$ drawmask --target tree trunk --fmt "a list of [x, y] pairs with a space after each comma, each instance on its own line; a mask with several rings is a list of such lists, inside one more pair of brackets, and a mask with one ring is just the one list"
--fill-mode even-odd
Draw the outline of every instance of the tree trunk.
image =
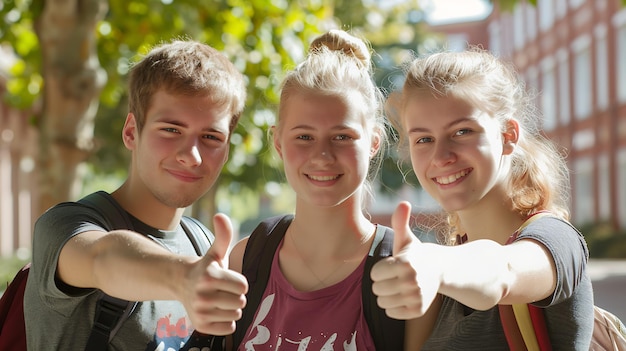
[[105, 0], [44, 0], [42, 11], [35, 20], [35, 30], [39, 39], [42, 56], [42, 73], [44, 84], [42, 112], [39, 121], [40, 136], [38, 166], [40, 189], [39, 209], [41, 213], [58, 202], [76, 199], [80, 191], [80, 166], [85, 160], [92, 149], [94, 129], [94, 121], [98, 107], [100, 91], [107, 79], [106, 73], [101, 67], [97, 56], [96, 33], [96, 24], [106, 13], [109, 3]]

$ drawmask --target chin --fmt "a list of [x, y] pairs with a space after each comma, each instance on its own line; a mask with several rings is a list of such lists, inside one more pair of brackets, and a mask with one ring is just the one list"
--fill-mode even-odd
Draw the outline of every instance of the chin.
[[173, 208], [185, 208], [191, 206], [194, 202], [198, 200], [200, 196], [193, 196], [177, 193], [172, 195], [162, 194], [158, 197], [161, 202], [167, 206]]

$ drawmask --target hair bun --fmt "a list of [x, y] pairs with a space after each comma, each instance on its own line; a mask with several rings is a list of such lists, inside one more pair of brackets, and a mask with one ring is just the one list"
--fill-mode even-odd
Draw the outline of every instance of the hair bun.
[[316, 38], [313, 42], [312, 42], [309, 49], [309, 53], [315, 53], [323, 49], [324, 47], [332, 51], [342, 51], [346, 56], [353, 57], [363, 65], [367, 67], [370, 63], [371, 56], [370, 51], [364, 41], [349, 34], [342, 30], [331, 30]]

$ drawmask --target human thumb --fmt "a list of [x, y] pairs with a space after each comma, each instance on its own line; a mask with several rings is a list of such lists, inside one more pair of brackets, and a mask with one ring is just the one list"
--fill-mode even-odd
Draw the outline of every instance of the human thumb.
[[392, 215], [391, 222], [394, 232], [393, 255], [396, 256], [405, 250], [414, 242], [419, 242], [411, 230], [409, 223], [411, 216], [411, 204], [406, 201], [401, 201]]
[[215, 240], [206, 255], [217, 261], [224, 268], [228, 268], [228, 251], [230, 247], [233, 236], [233, 228], [229, 217], [223, 214], [217, 213], [213, 219]]

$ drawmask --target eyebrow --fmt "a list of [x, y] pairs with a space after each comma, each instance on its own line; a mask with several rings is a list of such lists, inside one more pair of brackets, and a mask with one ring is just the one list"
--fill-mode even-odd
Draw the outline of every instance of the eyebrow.
[[[188, 124], [178, 120], [169, 118], [159, 119], [158, 118], [154, 120], [155, 123], [159, 123], [170, 124], [176, 126], [187, 128], [190, 128]], [[207, 127], [200, 130], [203, 132], [215, 133], [228, 134], [227, 132], [213, 128], [214, 127]]]
[[[289, 129], [292, 130], [296, 130], [300, 129], [307, 130], [314, 130], [318, 129], [313, 127], [309, 125], [300, 124], [302, 125], [297, 125]], [[348, 125], [337, 125], [339, 126], [335, 126], [331, 127], [331, 130], [340, 130], [338, 131], [345, 130], [352, 130], [356, 129]]]
[[[476, 120], [475, 118], [471, 117], [463, 117], [452, 121], [444, 126], [444, 128], [449, 128], [454, 126], [455, 125], [460, 124], [466, 122], [475, 122]], [[409, 130], [408, 129], [408, 133], [424, 132], [428, 132], [429, 130], [428, 128], [422, 127], [416, 127]]]

